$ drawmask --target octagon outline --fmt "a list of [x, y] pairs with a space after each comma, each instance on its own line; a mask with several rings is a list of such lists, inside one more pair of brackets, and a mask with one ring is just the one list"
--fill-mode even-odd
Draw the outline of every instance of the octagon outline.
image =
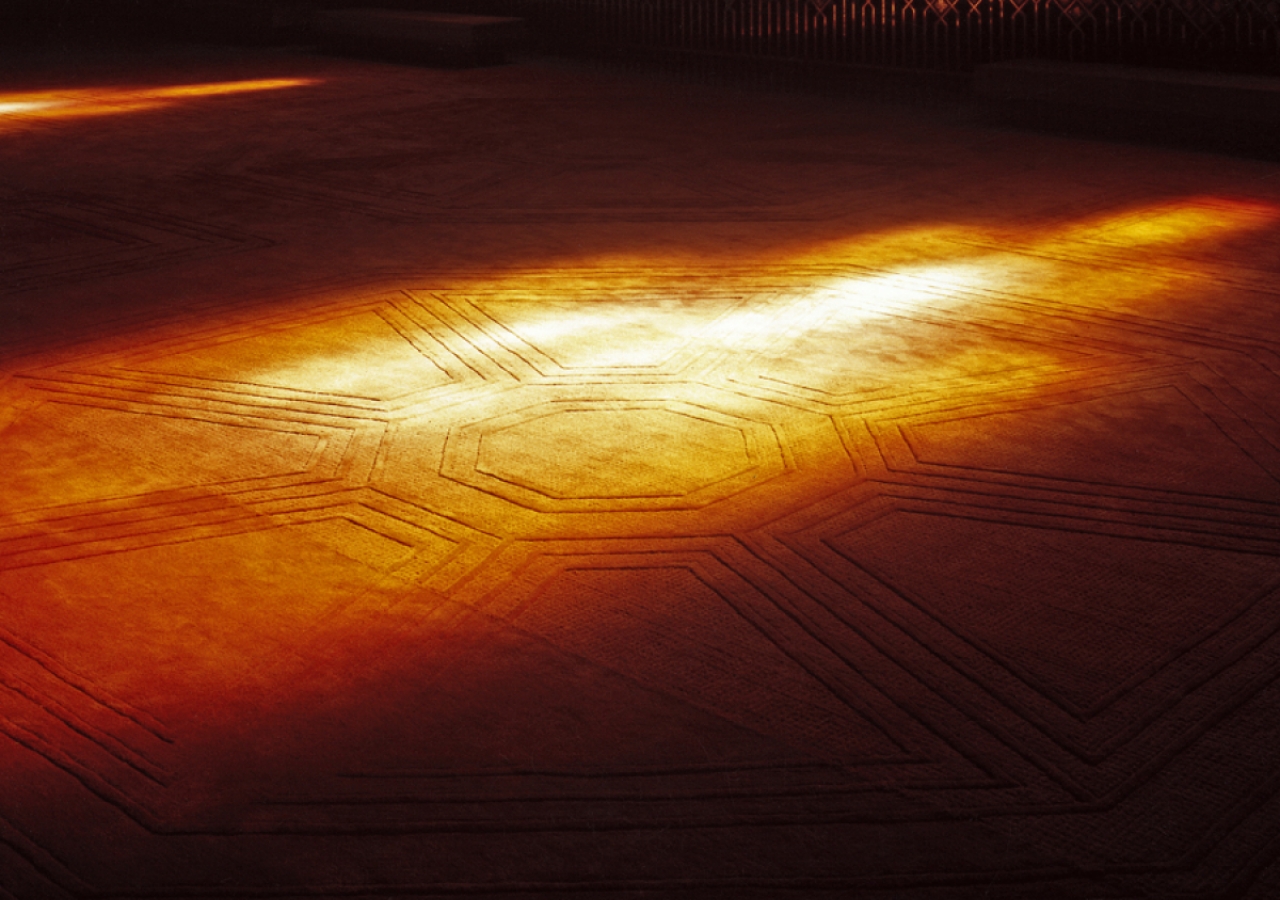
[[[503, 414], [451, 427], [446, 437], [440, 474], [448, 480], [487, 492], [518, 505], [542, 512], [620, 512], [699, 509], [790, 471], [782, 439], [772, 425], [689, 402], [677, 400], [606, 400], [586, 398], [544, 400]], [[563, 497], [480, 468], [480, 447], [485, 434], [559, 414], [581, 411], [624, 411], [637, 409], [659, 410], [738, 431], [742, 438], [748, 463], [685, 493], [614, 497]]]

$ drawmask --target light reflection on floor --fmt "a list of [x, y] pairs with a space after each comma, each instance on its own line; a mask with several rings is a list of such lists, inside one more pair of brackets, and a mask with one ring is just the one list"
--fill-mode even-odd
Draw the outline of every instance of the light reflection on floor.
[[295, 88], [315, 84], [317, 80], [306, 78], [278, 78], [155, 87], [106, 87], [0, 94], [0, 132], [38, 125], [41, 121], [113, 115], [166, 107], [180, 102], [203, 98]]
[[[1115, 288], [1113, 265], [1152, 263], [1152, 254], [1187, 254], [1271, 226], [1280, 216], [1276, 206], [1208, 197], [1194, 197], [1141, 208], [1127, 208], [1079, 222], [1009, 231], [939, 225], [833, 242], [785, 257], [762, 259], [758, 281], [736, 260], [728, 260], [724, 284], [756, 297], [717, 316], [708, 316], [705, 305], [672, 303], [658, 287], [648, 299], [628, 273], [614, 287], [609, 273], [638, 260], [608, 258], [544, 273], [467, 283], [468, 290], [514, 298], [504, 306], [502, 326], [537, 347], [566, 346], [559, 355], [573, 358], [572, 368], [622, 372], [654, 367], [689, 340], [735, 354], [724, 366], [749, 365], [748, 351], [762, 351], [786, 335], [789, 347], [807, 341], [825, 344], [847, 358], [847, 366], [825, 372], [811, 359], [791, 359], [829, 392], [842, 393], [859, 390], [859, 334], [874, 323], [924, 312], [949, 317], [1001, 317], [996, 301], [1056, 290], [1055, 303], [1154, 309], [1166, 295], [1165, 277], [1188, 278], [1186, 265], [1167, 275], [1157, 270], [1145, 271], [1140, 284]], [[946, 347], [950, 336], [940, 332], [926, 351], [934, 364], [912, 367], [902, 388], [925, 388], [942, 374], [976, 368], [958, 363], [953, 355], [991, 352], [975, 346]], [[1037, 351], [984, 371], [1009, 370], [1012, 374], [1046, 361]], [[1070, 285], [1060, 285], [1058, 254], [1086, 263], [1072, 271]], [[873, 351], [860, 376], [875, 376]], [[645, 260], [645, 268], [662, 271], [665, 260]], [[789, 273], [803, 272], [802, 282], [788, 285]]]

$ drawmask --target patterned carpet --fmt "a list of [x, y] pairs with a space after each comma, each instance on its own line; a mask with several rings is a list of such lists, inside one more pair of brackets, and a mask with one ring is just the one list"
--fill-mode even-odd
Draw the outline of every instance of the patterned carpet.
[[22, 57], [4, 67], [0, 118], [0, 898], [584, 897], [1273, 898], [1280, 890], [1280, 170], [1275, 164], [981, 128], [961, 109], [926, 110], [690, 84], [542, 61], [454, 72], [265, 51], [155, 50], [128, 56]]

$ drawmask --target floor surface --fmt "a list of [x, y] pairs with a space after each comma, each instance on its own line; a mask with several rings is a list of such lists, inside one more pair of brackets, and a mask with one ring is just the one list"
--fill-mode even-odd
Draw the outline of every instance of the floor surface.
[[539, 61], [457, 72], [266, 51], [173, 50], [10, 61], [0, 77], [0, 898], [514, 897], [1270, 898], [1280, 887], [1280, 165], [982, 128], [960, 112], [741, 90]]

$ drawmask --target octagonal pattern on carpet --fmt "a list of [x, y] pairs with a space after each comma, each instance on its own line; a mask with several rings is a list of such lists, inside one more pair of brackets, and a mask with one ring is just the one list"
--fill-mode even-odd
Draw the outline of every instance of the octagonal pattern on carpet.
[[430, 70], [273, 51], [171, 49], [86, 59], [71, 74], [35, 56], [7, 70], [0, 113], [0, 763], [0, 898], [564, 896], [1266, 898], [1280, 888], [1280, 255], [1280, 184], [1274, 164], [987, 130], [960, 112], [741, 91], [537, 60], [489, 69]]

